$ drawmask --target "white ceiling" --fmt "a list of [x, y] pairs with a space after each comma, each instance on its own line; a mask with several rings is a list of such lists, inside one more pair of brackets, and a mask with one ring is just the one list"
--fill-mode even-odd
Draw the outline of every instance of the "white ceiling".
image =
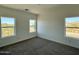
[[25, 11], [25, 9], [29, 9], [30, 12], [38, 14], [42, 11], [44, 11], [51, 8], [59, 7], [63, 6], [64, 7], [69, 7], [70, 9], [71, 6], [75, 7], [79, 7], [79, 4], [0, 4], [3, 6], [15, 9], [21, 10]]
[[2, 4], [2, 6], [9, 7], [10, 8], [22, 10], [29, 9], [29, 11], [33, 13], [38, 13], [36, 14], [40, 13], [41, 10], [45, 10], [51, 8], [58, 6], [60, 5], [57, 4]]

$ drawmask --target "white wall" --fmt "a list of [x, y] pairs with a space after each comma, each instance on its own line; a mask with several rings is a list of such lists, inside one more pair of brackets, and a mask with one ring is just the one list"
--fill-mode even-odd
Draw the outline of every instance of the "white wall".
[[63, 5], [61, 6], [52, 8], [47, 10], [43, 10], [41, 11], [39, 16], [38, 19], [38, 36], [49, 40], [58, 42], [64, 44], [69, 45], [74, 47], [79, 48], [79, 39], [73, 38], [67, 38], [65, 35], [65, 30], [64, 26], [65, 28], [65, 23], [64, 18], [66, 17], [70, 17], [79, 16], [79, 5]]
[[[30, 18], [35, 19], [36, 19], [37, 16], [34, 14], [21, 11], [8, 8], [4, 7], [1, 7], [0, 5], [0, 16], [4, 16], [8, 17], [6, 16], [11, 17], [15, 17], [16, 19], [16, 36], [11, 37], [3, 38], [0, 37], [0, 47], [11, 44], [24, 40], [31, 38], [36, 36], [36, 33], [29, 33], [29, 20]], [[0, 33], [1, 35], [1, 31]]]

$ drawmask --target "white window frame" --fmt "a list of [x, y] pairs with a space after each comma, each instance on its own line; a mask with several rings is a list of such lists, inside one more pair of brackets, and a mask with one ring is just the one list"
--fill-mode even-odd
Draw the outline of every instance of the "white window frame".
[[[14, 17], [6, 17], [9, 18], [14, 18], [14, 26], [9, 27], [11, 26], [1, 27], [1, 24], [0, 27], [1, 35], [0, 33], [1, 38], [5, 38], [9, 37], [16, 36], [16, 22]], [[2, 37], [2, 28], [14, 28], [14, 35], [13, 35]], [[6, 16], [1, 16], [0, 19], [0, 25], [1, 23], [1, 17], [5, 17]]]
[[[35, 19], [30, 19], [29, 22], [29, 33], [33, 33], [37, 32], [37, 20]], [[30, 26], [31, 28], [30, 24], [30, 20], [34, 20], [35, 22], [35, 31], [33, 32], [30, 31]]]
[[[77, 39], [78, 38], [79, 40], [79, 37], [72, 36], [68, 36], [66, 33], [67, 32], [66, 30], [67, 26], [66, 28], [66, 22], [65, 20], [65, 36], [68, 37], [74, 38]], [[74, 17], [65, 17], [68, 18], [76, 18]], [[75, 16], [78, 17], [79, 17], [79, 16]], [[74, 26], [73, 28], [75, 28]], [[73, 33], [72, 31], [71, 33]]]

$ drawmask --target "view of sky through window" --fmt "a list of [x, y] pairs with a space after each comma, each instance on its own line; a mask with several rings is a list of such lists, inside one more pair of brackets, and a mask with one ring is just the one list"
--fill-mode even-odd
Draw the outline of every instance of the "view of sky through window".
[[2, 17], [1, 18], [1, 24], [6, 24], [4, 23], [9, 24], [14, 24], [15, 22], [14, 23], [14, 18]]
[[69, 22], [79, 22], [79, 17], [72, 17], [70, 18], [65, 18], [66, 20], [64, 21]]

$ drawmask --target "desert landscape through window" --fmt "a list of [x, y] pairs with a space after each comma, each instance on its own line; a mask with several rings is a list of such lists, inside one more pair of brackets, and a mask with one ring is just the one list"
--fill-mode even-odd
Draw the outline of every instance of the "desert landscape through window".
[[1, 37], [6, 37], [15, 35], [15, 19], [13, 18], [5, 17], [1, 17]]
[[66, 29], [66, 36], [69, 37], [79, 38], [79, 17], [68, 17], [70, 18], [65, 18], [65, 19], [66, 24], [65, 22]]

